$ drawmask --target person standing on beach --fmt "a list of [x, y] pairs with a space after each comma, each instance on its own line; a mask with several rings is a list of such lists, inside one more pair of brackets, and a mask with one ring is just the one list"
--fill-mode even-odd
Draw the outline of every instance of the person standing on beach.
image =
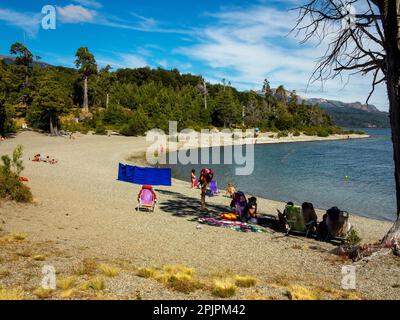
[[208, 168], [204, 168], [203, 170], [202, 168], [200, 175], [199, 180], [201, 188], [201, 210], [205, 210], [206, 209], [205, 205], [205, 198], [207, 189], [210, 183], [214, 176], [214, 172], [210, 169]]
[[192, 169], [191, 178], [191, 185], [192, 189], [198, 188], [197, 187], [198, 185], [196, 177], [196, 173], [195, 169]]

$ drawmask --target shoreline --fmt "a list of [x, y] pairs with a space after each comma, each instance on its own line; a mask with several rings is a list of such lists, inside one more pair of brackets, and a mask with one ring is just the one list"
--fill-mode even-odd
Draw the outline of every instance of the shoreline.
[[[190, 142], [184, 141], [170, 141], [171, 136], [166, 135], [167, 146], [163, 146], [167, 153], [176, 151], [177, 149], [182, 150], [200, 149], [216, 147], [228, 147], [236, 145], [238, 146], [249, 145], [260, 145], [277, 144], [294, 143], [317, 142], [348, 140], [361, 139], [366, 139], [372, 137], [367, 134], [358, 134], [342, 135], [336, 134], [326, 137], [310, 136], [302, 134], [299, 136], [294, 136], [290, 133], [288, 137], [283, 137], [279, 138], [275, 137], [271, 137], [272, 134], [276, 135], [276, 133], [270, 132], [260, 134], [257, 138], [250, 138], [237, 141], [230, 141], [227, 143], [221, 135], [217, 140], [212, 140], [212, 133], [208, 135], [211, 136], [207, 139], [205, 144], [199, 137], [199, 133], [197, 133], [197, 137], [188, 141]], [[173, 147], [170, 147], [172, 143]]]

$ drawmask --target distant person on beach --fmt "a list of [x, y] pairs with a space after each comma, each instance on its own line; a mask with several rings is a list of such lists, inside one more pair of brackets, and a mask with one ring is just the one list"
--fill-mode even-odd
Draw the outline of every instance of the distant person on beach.
[[207, 190], [210, 183], [214, 176], [214, 171], [209, 168], [203, 168], [201, 171], [199, 179], [199, 183], [201, 188], [201, 210], [205, 210], [206, 209], [205, 204], [205, 199]]
[[58, 162], [58, 160], [54, 159], [52, 159], [48, 156], [47, 156], [45, 161], [44, 162], [51, 164], [57, 164]]
[[191, 185], [192, 189], [194, 189], [198, 187], [197, 179], [196, 177], [196, 173], [195, 169], [192, 169], [191, 176]]
[[33, 159], [32, 161], [35, 162], [40, 162], [41, 160], [41, 155], [40, 154], [36, 154]]

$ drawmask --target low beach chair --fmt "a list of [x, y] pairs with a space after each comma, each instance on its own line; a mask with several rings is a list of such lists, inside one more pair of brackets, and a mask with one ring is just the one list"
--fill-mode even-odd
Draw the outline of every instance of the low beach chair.
[[352, 227], [349, 222], [349, 213], [346, 211], [340, 211], [337, 217], [333, 217], [328, 214], [327, 220], [326, 221], [328, 232], [326, 241], [334, 241], [345, 242], [347, 239], [348, 235], [352, 228]]
[[294, 206], [289, 205], [287, 206], [286, 207], [286, 218], [288, 226], [286, 231], [287, 235], [289, 232], [302, 233], [306, 233], [307, 229], [304, 220], [300, 206]]
[[154, 192], [151, 187], [143, 187], [141, 191], [140, 192], [138, 202], [139, 200], [138, 209], [139, 211], [143, 210], [147, 211], [154, 212], [156, 208], [156, 197]]
[[286, 234], [293, 233], [301, 234], [306, 236], [307, 238], [315, 225], [315, 224], [314, 220], [307, 224], [305, 222], [304, 217], [301, 206], [290, 205], [286, 206], [286, 207], [286, 218], [288, 226], [286, 232]]

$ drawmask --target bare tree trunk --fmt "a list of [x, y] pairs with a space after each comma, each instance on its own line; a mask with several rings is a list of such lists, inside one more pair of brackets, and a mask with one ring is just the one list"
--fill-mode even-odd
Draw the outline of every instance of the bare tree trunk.
[[106, 98], [106, 109], [108, 109], [109, 103], [109, 93], [107, 93]]
[[386, 41], [386, 80], [389, 103], [389, 108], [393, 147], [395, 171], [396, 193], [397, 215], [397, 221], [382, 241], [386, 244], [390, 243], [397, 244], [400, 238], [400, 0], [387, 1], [385, 5], [380, 8], [383, 18], [383, 22]]
[[84, 80], [84, 92], [83, 107], [84, 111], [89, 111], [88, 92], [88, 77], [85, 77]]
[[50, 133], [53, 137], [55, 135], [54, 132], [53, 117], [54, 116], [50, 115]]

